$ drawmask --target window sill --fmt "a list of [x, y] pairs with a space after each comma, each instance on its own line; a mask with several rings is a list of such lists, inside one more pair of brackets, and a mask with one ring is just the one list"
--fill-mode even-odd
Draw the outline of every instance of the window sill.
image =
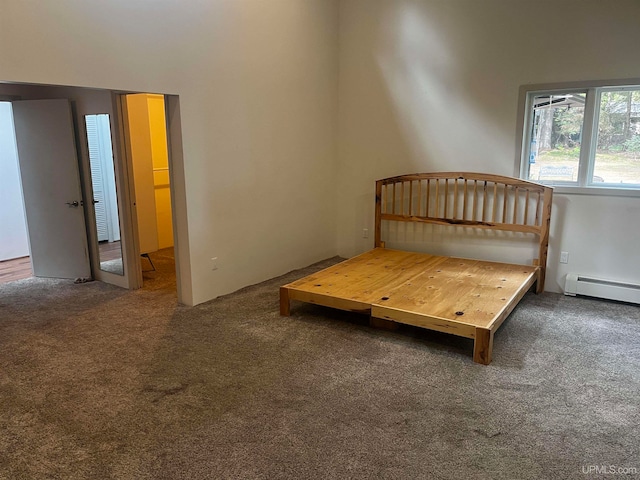
[[640, 189], [617, 187], [595, 187], [597, 186], [584, 187], [561, 185], [554, 186], [550, 184], [554, 189], [554, 194], [567, 195], [579, 195], [602, 196], [621, 197], [640, 198]]

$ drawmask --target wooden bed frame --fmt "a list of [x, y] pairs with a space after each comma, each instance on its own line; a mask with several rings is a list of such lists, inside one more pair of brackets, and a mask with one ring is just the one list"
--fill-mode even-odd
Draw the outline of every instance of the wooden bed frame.
[[[485, 365], [491, 362], [494, 333], [530, 288], [536, 283], [536, 293], [541, 293], [544, 287], [553, 188], [514, 178], [480, 173], [449, 172], [404, 175], [376, 181], [375, 228], [375, 245], [374, 249], [280, 288], [280, 314], [289, 316], [291, 300], [306, 302], [370, 315], [370, 325], [393, 329], [399, 322], [474, 339], [474, 361]], [[511, 264], [458, 258], [387, 249], [381, 238], [382, 221], [412, 222], [512, 232], [516, 235], [533, 234], [538, 238], [538, 258], [530, 265]]]

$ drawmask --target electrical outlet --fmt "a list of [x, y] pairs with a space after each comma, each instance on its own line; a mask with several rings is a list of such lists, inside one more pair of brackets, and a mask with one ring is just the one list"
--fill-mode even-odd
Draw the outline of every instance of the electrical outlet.
[[363, 231], [363, 238], [368, 238], [369, 236], [369, 232], [367, 228], [364, 228]]
[[211, 260], [211, 270], [217, 270], [218, 268], [218, 257], [212, 257]]
[[570, 253], [562, 251], [560, 255], [560, 263], [563, 264], [568, 264], [568, 260], [569, 254]]

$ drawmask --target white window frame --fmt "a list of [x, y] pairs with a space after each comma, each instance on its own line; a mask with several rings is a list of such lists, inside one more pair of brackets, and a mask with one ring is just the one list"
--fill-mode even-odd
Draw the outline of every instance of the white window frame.
[[586, 93], [584, 120], [578, 169], [578, 177], [576, 182], [540, 182], [553, 186], [556, 193], [592, 195], [627, 196], [640, 197], [640, 184], [617, 184], [593, 183], [593, 175], [596, 151], [599, 116], [599, 107], [602, 93], [608, 91], [615, 91], [636, 90], [640, 88], [640, 79], [578, 82], [560, 84], [526, 85], [520, 88], [517, 128], [517, 143], [515, 176], [519, 178], [528, 179], [529, 167], [529, 157], [531, 141], [531, 123], [532, 116], [531, 107], [533, 97], [543, 95], [560, 95], [568, 93]]

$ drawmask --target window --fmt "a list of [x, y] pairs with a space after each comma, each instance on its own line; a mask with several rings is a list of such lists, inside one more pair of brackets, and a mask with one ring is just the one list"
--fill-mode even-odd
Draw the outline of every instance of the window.
[[640, 190], [640, 85], [630, 86], [607, 86], [603, 85], [571, 89], [538, 90], [526, 92], [526, 99], [520, 172], [521, 178], [559, 186], [624, 188]]

